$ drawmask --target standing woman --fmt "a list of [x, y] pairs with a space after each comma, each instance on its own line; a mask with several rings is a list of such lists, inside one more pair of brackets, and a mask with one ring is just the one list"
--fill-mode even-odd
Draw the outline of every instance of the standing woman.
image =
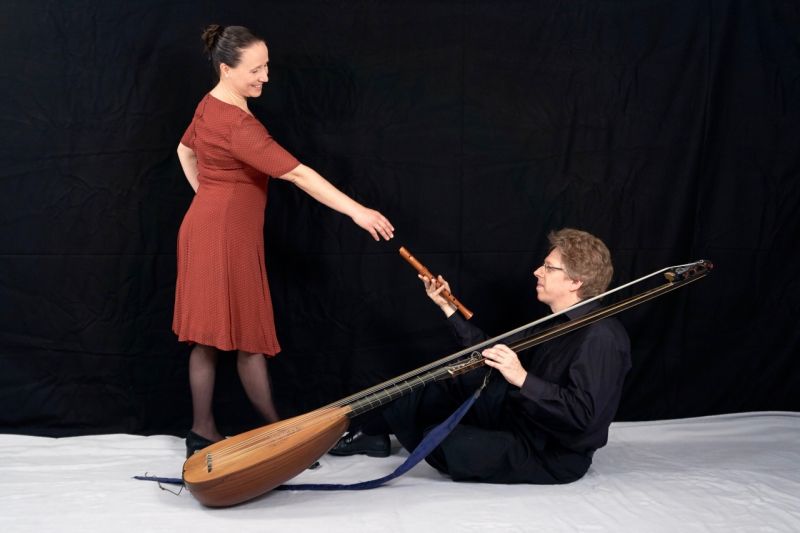
[[278, 144], [248, 109], [247, 98], [260, 96], [268, 77], [268, 50], [264, 41], [243, 27], [210, 25], [204, 31], [202, 36], [219, 82], [198, 104], [192, 121], [178, 145], [178, 156], [185, 175], [196, 193], [180, 227], [178, 238], [176, 295], [173, 328], [180, 340], [194, 344], [188, 363], [193, 409], [193, 425], [186, 439], [187, 456], [222, 438], [211, 411], [218, 350], [237, 351], [237, 370], [247, 396], [268, 423], [279, 419], [272, 397], [266, 359], [279, 353], [264, 257], [263, 227], [269, 177], [276, 177], [290, 181], [318, 201], [348, 216], [376, 240], [392, 238], [394, 227], [381, 213], [363, 206], [343, 193], [312, 169], [302, 164]]

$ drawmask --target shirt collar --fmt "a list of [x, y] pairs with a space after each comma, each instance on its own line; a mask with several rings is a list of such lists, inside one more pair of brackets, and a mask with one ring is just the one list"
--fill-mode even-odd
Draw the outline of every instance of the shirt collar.
[[565, 314], [568, 319], [571, 320], [581, 317], [600, 307], [600, 302], [597, 300], [592, 302], [588, 303], [577, 308], [566, 312]]

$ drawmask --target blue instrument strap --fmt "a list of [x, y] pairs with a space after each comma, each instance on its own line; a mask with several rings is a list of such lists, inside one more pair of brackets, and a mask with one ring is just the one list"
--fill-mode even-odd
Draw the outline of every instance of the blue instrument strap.
[[[480, 387], [453, 413], [444, 421], [428, 432], [418, 446], [412, 451], [407, 459], [391, 473], [381, 478], [350, 484], [291, 484], [278, 486], [273, 490], [317, 490], [322, 491], [345, 490], [365, 490], [375, 488], [406, 473], [435, 449], [458, 424], [480, 395], [488, 380], [490, 373], [488, 371]], [[179, 478], [166, 478], [151, 476], [134, 476], [136, 479], [154, 481], [162, 483], [182, 485], [183, 481]]]
[[133, 476], [133, 478], [139, 480], [152, 481], [156, 482], [160, 484], [164, 484], [183, 485], [183, 480], [180, 478], [174, 478], [162, 477], [145, 475], [143, 476]]
[[383, 477], [372, 480], [349, 484], [294, 484], [277, 486], [275, 490], [365, 490], [378, 487], [391, 480], [403, 475], [433, 451], [458, 424], [480, 395], [488, 380], [488, 373], [482, 384], [461, 406], [444, 421], [428, 432], [418, 446], [413, 450], [405, 461], [391, 473]]

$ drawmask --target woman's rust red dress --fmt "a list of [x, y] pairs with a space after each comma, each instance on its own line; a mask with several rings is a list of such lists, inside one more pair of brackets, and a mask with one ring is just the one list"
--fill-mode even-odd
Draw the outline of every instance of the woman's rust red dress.
[[270, 176], [281, 176], [298, 166], [299, 162], [273, 139], [259, 121], [238, 107], [225, 103], [207, 94], [198, 105], [192, 121], [180, 142], [193, 150], [197, 157], [199, 188], [182, 222], [178, 236], [176, 293], [173, 328], [180, 340], [213, 346], [223, 350], [236, 350], [273, 355], [279, 352], [265, 262], [263, 234], [264, 214], [267, 201], [267, 183]]

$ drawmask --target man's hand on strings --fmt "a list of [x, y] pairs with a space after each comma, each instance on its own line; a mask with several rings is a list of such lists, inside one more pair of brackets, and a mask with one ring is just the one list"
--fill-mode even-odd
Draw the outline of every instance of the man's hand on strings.
[[484, 356], [486, 365], [498, 370], [509, 383], [520, 388], [527, 377], [527, 372], [520, 362], [516, 353], [507, 346], [502, 344], [498, 344], [490, 348], [485, 349], [481, 354]]

